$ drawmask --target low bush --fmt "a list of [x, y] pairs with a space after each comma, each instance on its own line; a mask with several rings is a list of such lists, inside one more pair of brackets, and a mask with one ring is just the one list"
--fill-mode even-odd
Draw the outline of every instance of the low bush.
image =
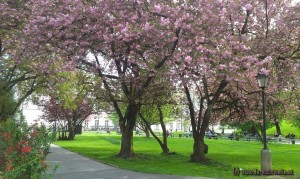
[[0, 124], [0, 178], [21, 178], [25, 179], [30, 178], [40, 178], [41, 174], [45, 172], [47, 168], [47, 164], [45, 163], [45, 159], [48, 153], [51, 141], [45, 126], [36, 124], [29, 126], [23, 121], [17, 123], [12, 120], [9, 120]]

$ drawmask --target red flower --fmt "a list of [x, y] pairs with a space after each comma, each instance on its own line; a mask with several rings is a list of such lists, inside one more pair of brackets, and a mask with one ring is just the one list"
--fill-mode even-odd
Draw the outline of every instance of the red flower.
[[24, 147], [20, 150], [24, 153], [28, 153], [31, 152], [31, 147], [27, 146]]

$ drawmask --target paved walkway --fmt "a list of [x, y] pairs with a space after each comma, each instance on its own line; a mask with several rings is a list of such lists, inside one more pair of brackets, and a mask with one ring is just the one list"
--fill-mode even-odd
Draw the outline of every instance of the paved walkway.
[[49, 166], [48, 174], [51, 174], [54, 166], [59, 165], [52, 177], [54, 179], [210, 179], [203, 177], [194, 177], [178, 176], [170, 175], [150, 174], [130, 171], [117, 168], [104, 164], [77, 154], [64, 149], [55, 145], [51, 145], [50, 153], [47, 157], [46, 163], [47, 162]]

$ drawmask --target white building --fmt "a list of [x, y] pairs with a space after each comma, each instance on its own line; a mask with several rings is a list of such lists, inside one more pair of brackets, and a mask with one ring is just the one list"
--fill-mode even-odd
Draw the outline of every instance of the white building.
[[117, 128], [117, 127], [109, 118], [107, 114], [108, 113], [103, 112], [97, 115], [91, 115], [84, 121], [82, 126], [85, 131], [94, 130], [92, 131], [105, 130], [112, 130]]
[[[172, 121], [165, 124], [166, 128], [166, 130], [178, 131], [182, 131], [182, 132], [186, 131], [190, 131], [191, 130], [190, 125], [190, 121], [186, 121], [182, 119], [178, 119], [173, 121]], [[159, 124], [151, 125], [151, 129], [155, 131], [162, 131], [162, 129], [160, 123], [157, 123]]]
[[[109, 116], [105, 113], [103, 112], [97, 115], [91, 115], [84, 121], [82, 125], [84, 130], [105, 130], [109, 129], [111, 130], [116, 128], [116, 127], [113, 123], [108, 117]], [[33, 103], [32, 100], [28, 100], [22, 104], [21, 108], [26, 121], [29, 125], [31, 125], [37, 122], [42, 123], [49, 127], [49, 126], [53, 126], [52, 125], [46, 121], [42, 119], [43, 112], [41, 108]]]
[[21, 107], [23, 114], [25, 118], [25, 119], [29, 125], [31, 125], [37, 122], [41, 122], [47, 126], [51, 125], [46, 121], [41, 118], [41, 117], [43, 114], [43, 113], [39, 106], [38, 106], [34, 104], [31, 101], [27, 101], [23, 103]]

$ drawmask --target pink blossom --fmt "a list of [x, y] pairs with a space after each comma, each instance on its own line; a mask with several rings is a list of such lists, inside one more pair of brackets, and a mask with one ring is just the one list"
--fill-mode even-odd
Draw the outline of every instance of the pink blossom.
[[51, 38], [52, 37], [52, 33], [50, 32], [48, 32], [47, 35], [48, 38]]
[[231, 56], [231, 52], [227, 51], [226, 51], [222, 53], [223, 58], [230, 58]]
[[190, 56], [186, 56], [188, 57], [185, 57], [185, 62], [189, 64], [192, 59]]
[[220, 5], [221, 3], [222, 5], [222, 0], [216, 0], [216, 3]]
[[252, 8], [253, 8], [251, 4], [246, 4], [245, 6], [246, 10], [252, 10]]
[[201, 51], [205, 49], [200, 45], [200, 46], [197, 47], [197, 50]]
[[199, 37], [201, 38], [196, 37], [196, 41], [200, 43], [203, 43], [205, 41], [205, 37]]
[[225, 81], [226, 79], [226, 81], [230, 81], [231, 79], [227, 74], [226, 77]]
[[121, 29], [121, 33], [125, 33], [129, 30], [128, 29], [127, 27], [123, 27], [125, 28]]
[[269, 74], [269, 70], [267, 70], [264, 68], [263, 68], [258, 72], [261, 74], [268, 75]]
[[272, 57], [271, 56], [267, 56], [264, 60], [264, 62], [267, 62], [265, 63], [272, 61]]
[[169, 19], [165, 18], [162, 17], [161, 19], [161, 23], [164, 27], [165, 26], [169, 25], [170, 22]]
[[177, 37], [173, 37], [171, 41], [172, 41], [172, 42], [177, 40], [178, 38]]
[[160, 5], [156, 5], [155, 4], [154, 9], [156, 13], [160, 13], [162, 9]]
[[112, 41], [110, 37], [106, 35], [103, 35], [104, 40], [109, 43]]
[[226, 65], [222, 64], [220, 66], [219, 64], [219, 69], [222, 70], [224, 70], [226, 67]]
[[151, 28], [151, 26], [149, 22], [146, 22], [144, 28], [146, 31], [150, 30]]

